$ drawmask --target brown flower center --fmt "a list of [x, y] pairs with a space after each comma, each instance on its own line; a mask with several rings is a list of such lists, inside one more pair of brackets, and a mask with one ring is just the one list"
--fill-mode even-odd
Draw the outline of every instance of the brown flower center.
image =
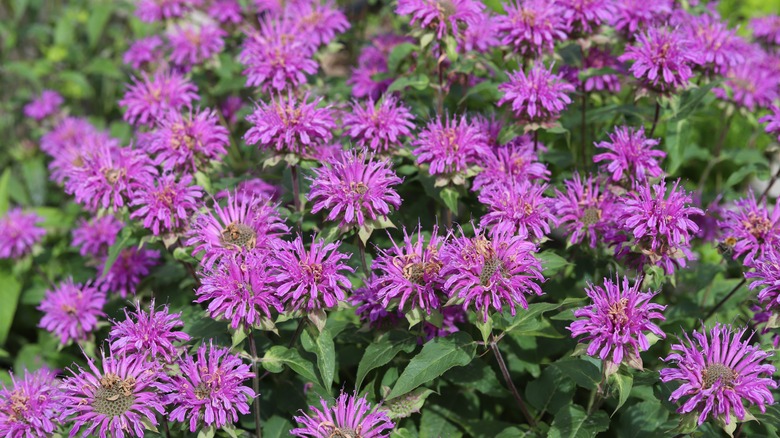
[[593, 225], [597, 223], [601, 218], [602, 213], [600, 209], [596, 208], [586, 208], [583, 213], [582, 220], [583, 224], [588, 225]]
[[355, 183], [353, 182], [351, 183], [350, 184], [350, 189], [351, 191], [361, 195], [365, 194], [368, 190], [368, 186], [362, 182]]
[[705, 389], [709, 388], [719, 380], [724, 386], [732, 388], [738, 376], [738, 374], [730, 368], [720, 363], [712, 363], [703, 370], [702, 373], [703, 388]]
[[320, 264], [306, 264], [301, 261], [299, 265], [303, 272], [307, 273], [313, 277], [314, 281], [318, 281], [321, 279], [323, 272], [323, 266]]
[[622, 298], [619, 302], [614, 303], [609, 306], [608, 312], [608, 316], [614, 325], [620, 325], [625, 324], [628, 320], [626, 313], [626, 309], [628, 301], [626, 298]]
[[483, 268], [480, 274], [480, 284], [483, 286], [487, 286], [489, 283], [492, 276], [499, 270], [503, 268], [503, 265], [501, 261], [495, 258], [490, 258], [485, 261]]
[[233, 222], [224, 229], [221, 234], [221, 240], [223, 244], [235, 245], [236, 246], [247, 249], [254, 249], [257, 243], [257, 234], [254, 229], [241, 223]]
[[202, 382], [197, 385], [197, 386], [194, 391], [195, 395], [198, 400], [202, 400], [205, 399], [210, 396], [211, 392], [211, 389], [206, 383]]
[[753, 212], [748, 214], [748, 220], [742, 222], [746, 230], [758, 240], [762, 240], [767, 233], [771, 230], [772, 224], [767, 218], [761, 217]]
[[330, 421], [325, 421], [318, 424], [318, 429], [322, 429], [328, 433], [327, 438], [362, 438], [362, 426], [358, 426], [358, 428], [354, 429], [346, 427], [338, 427]]
[[134, 377], [129, 377], [124, 380], [112, 373], [108, 373], [100, 379], [100, 387], [98, 387], [94, 395], [94, 399], [91, 405], [95, 412], [111, 417], [122, 415], [131, 408], [136, 398], [133, 391], [136, 382]]
[[104, 175], [108, 182], [113, 185], [117, 182], [121, 175], [121, 171], [119, 169], [115, 169], [111, 168], [113, 169], [107, 169], [104, 171]]

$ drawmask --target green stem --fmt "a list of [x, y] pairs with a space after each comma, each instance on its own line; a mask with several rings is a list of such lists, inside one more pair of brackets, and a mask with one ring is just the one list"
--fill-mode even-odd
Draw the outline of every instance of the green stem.
[[516, 401], [520, 410], [527, 422], [532, 428], [536, 427], [536, 421], [530, 413], [518, 390], [515, 386], [512, 380], [505, 362], [496, 342], [494, 341], [490, 343], [490, 347], [495, 356], [504, 379], [509, 389]]
[[652, 126], [649, 132], [648, 138], [652, 138], [653, 136], [659, 120], [660, 114], [660, 101], [656, 100], [654, 117]]
[[293, 200], [295, 211], [299, 215], [298, 222], [299, 232], [302, 226], [303, 215], [302, 215], [300, 199], [300, 190], [298, 168], [297, 164], [290, 167], [291, 173], [293, 196]]
[[360, 237], [359, 233], [360, 232], [356, 231], [356, 245], [358, 246], [361, 264], [364, 275], [368, 278], [369, 276], [369, 271], [367, 266], [366, 257], [366, 249], [365, 245]]
[[252, 355], [253, 383], [253, 390], [255, 394], [254, 403], [254, 411], [256, 431], [256, 438], [262, 438], [262, 428], [259, 391], [259, 378], [260, 380], [259, 372], [257, 350], [256, 344], [252, 328], [247, 328], [247, 336], [251, 357]]
[[703, 321], [707, 321], [724, 303], [728, 300], [745, 284], [747, 280], [743, 277], [741, 281], [720, 301], [708, 312]]

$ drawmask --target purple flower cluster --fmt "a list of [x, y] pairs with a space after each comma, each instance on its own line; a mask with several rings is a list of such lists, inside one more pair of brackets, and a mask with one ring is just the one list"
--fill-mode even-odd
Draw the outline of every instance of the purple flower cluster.
[[511, 108], [517, 118], [528, 123], [538, 123], [542, 124], [554, 122], [571, 101], [568, 93], [574, 92], [574, 86], [564, 81], [560, 75], [552, 73], [552, 69], [546, 67], [541, 63], [535, 63], [527, 73], [521, 70], [509, 74], [509, 81], [499, 86], [499, 91], [504, 92], [503, 97], [497, 102], [499, 106], [507, 102], [511, 103]]
[[78, 341], [85, 340], [96, 329], [99, 317], [105, 316], [103, 308], [107, 299], [105, 291], [90, 283], [82, 284], [74, 283], [72, 279], [66, 279], [56, 287], [47, 291], [38, 309], [43, 313], [39, 326], [59, 337], [62, 344], [66, 344], [70, 341]]
[[618, 58], [622, 61], [634, 61], [630, 68], [631, 73], [646, 86], [660, 92], [669, 92], [686, 87], [693, 75], [692, 66], [702, 63], [698, 53], [690, 48], [690, 43], [680, 34], [666, 27], [651, 27], [647, 31], [640, 33], [635, 44], [628, 46], [625, 53]]
[[64, 101], [61, 95], [55, 91], [51, 90], [44, 90], [39, 96], [34, 99], [24, 107], [24, 116], [40, 121], [56, 113]]
[[11, 373], [11, 388], [0, 382], [0, 435], [7, 437], [28, 437], [51, 436], [66, 419], [64, 411], [63, 396], [54, 372], [45, 368], [32, 372], [26, 372], [21, 380]]
[[293, 429], [289, 432], [293, 436], [305, 438], [319, 438], [341, 436], [358, 436], [364, 438], [388, 438], [395, 425], [386, 413], [378, 410], [376, 406], [372, 407], [365, 398], [347, 394], [342, 392], [332, 407], [326, 400], [320, 399], [321, 409], [310, 405], [310, 413], [304, 413], [300, 416], [293, 417], [301, 427]]
[[723, 240], [728, 244], [732, 251], [735, 259], [745, 254], [745, 264], [750, 265], [757, 259], [761, 258], [780, 245], [780, 204], [779, 199], [772, 210], [768, 210], [766, 198], [757, 201], [753, 192], [749, 191], [747, 197], [737, 200], [733, 209], [726, 209], [723, 213], [723, 219], [717, 223], [723, 233]]
[[654, 148], [659, 144], [658, 140], [646, 138], [644, 128], [636, 129], [624, 126], [616, 127], [614, 133], [609, 134], [610, 141], [597, 143], [596, 147], [607, 151], [594, 156], [593, 161], [597, 163], [606, 162], [606, 165], [602, 165], [604, 170], [609, 173], [612, 180], [617, 183], [625, 179], [632, 181], [643, 181], [650, 177], [656, 178], [662, 176], [663, 172], [657, 160], [662, 159], [666, 156], [665, 152]]
[[463, 175], [469, 166], [476, 163], [479, 156], [486, 152], [487, 140], [484, 134], [474, 123], [467, 120], [464, 115], [459, 118], [445, 118], [443, 122], [440, 117], [429, 122], [424, 129], [420, 132], [417, 140], [413, 142], [414, 149], [412, 153], [416, 156], [417, 164], [429, 164], [428, 172], [432, 175], [442, 175], [451, 179], [455, 182], [463, 183]]
[[46, 234], [46, 230], [37, 225], [44, 219], [32, 212], [24, 212], [21, 208], [15, 207], [6, 213], [0, 220], [0, 259], [21, 258], [30, 252], [33, 246], [39, 242]]
[[370, 97], [364, 106], [357, 102], [352, 105], [351, 111], [344, 114], [343, 120], [345, 132], [355, 140], [358, 147], [364, 147], [376, 152], [391, 152], [401, 147], [402, 137], [409, 137], [414, 126], [414, 118], [407, 107], [392, 97], [387, 97], [376, 103]]

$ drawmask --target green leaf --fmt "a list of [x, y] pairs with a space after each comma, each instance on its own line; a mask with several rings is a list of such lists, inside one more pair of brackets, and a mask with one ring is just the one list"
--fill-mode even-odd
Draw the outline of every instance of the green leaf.
[[276, 345], [267, 350], [262, 360], [263, 367], [270, 372], [274, 373], [278, 373], [282, 371], [282, 364], [287, 366], [307, 381], [313, 383], [319, 381], [313, 366], [310, 362], [303, 358], [297, 350], [287, 348], [287, 347]]
[[457, 42], [455, 38], [451, 35], [447, 35], [445, 38], [446, 48], [446, 54], [448, 59], [453, 62], [457, 61], [458, 57], [457, 46]]
[[678, 109], [671, 117], [670, 122], [675, 123], [688, 118], [697, 110], [704, 99], [716, 85], [719, 85], [720, 81], [713, 81], [702, 86], [684, 91], [680, 96], [681, 103]]
[[317, 338], [313, 338], [308, 330], [303, 331], [301, 336], [302, 344], [305, 350], [314, 353], [317, 357], [317, 364], [322, 380], [324, 389], [330, 389], [334, 378], [335, 372], [336, 357], [334, 341], [329, 330], [326, 328], [318, 333]]
[[684, 158], [685, 150], [688, 144], [690, 135], [689, 122], [684, 119], [669, 124], [669, 128], [667, 132], [665, 145], [667, 150], [667, 155], [669, 170], [669, 174], [674, 174], [684, 162]]
[[430, 82], [428, 77], [422, 74], [419, 74], [408, 77], [401, 77], [395, 80], [388, 88], [387, 93], [391, 93], [395, 91], [401, 91], [409, 87], [414, 88], [418, 90], [423, 90], [428, 88]]
[[10, 330], [14, 317], [19, 297], [21, 293], [22, 285], [14, 274], [8, 270], [4, 269], [0, 271], [0, 303], [3, 303], [0, 306], [0, 345], [4, 345]]
[[618, 403], [612, 415], [614, 415], [626, 402], [630, 395], [633, 384], [633, 376], [629, 374], [625, 374], [623, 371], [610, 375], [611, 384], [612, 383], [617, 391], [618, 397]]
[[360, 389], [363, 381], [367, 373], [388, 363], [400, 352], [411, 353], [416, 347], [416, 338], [407, 332], [401, 332], [395, 331], [384, 334], [376, 341], [368, 346], [358, 366], [355, 388]]
[[403, 43], [394, 47], [390, 53], [388, 57], [387, 66], [388, 64], [388, 73], [395, 73], [403, 61], [413, 52], [417, 49], [417, 46], [411, 43]]
[[571, 378], [578, 385], [587, 389], [595, 389], [601, 380], [601, 372], [597, 366], [590, 362], [579, 358], [566, 358], [550, 364], [552, 366], [558, 368], [564, 375]]
[[568, 261], [551, 250], [546, 250], [536, 254], [537, 259], [541, 262], [543, 269], [544, 274], [547, 276], [553, 275], [554, 274], [564, 267], [571, 264]]
[[102, 275], [105, 276], [109, 271], [117, 259], [122, 250], [128, 247], [132, 246], [131, 239], [133, 239], [133, 232], [132, 228], [124, 227], [114, 244], [109, 248], [108, 255], [105, 262]]
[[40, 205], [44, 204], [46, 196], [46, 191], [48, 179], [47, 171], [42, 156], [36, 158], [23, 161], [21, 165], [21, 173], [31, 200], [33, 205]]
[[29, 4], [29, 0], [12, 0], [11, 2], [14, 15], [14, 21], [18, 21], [24, 14]]
[[401, 375], [387, 398], [391, 399], [407, 393], [411, 391], [424, 383], [431, 381], [453, 367], [467, 365], [474, 356], [477, 346], [466, 332], [458, 332], [445, 338], [436, 338], [425, 344], [419, 354], [413, 357]]
[[232, 334], [232, 348], [234, 348], [240, 344], [246, 339], [247, 335], [246, 331], [242, 329], [237, 329], [239, 330], [234, 330]]
[[561, 308], [561, 307], [581, 302], [583, 298], [568, 298], [563, 301], [558, 303], [536, 303], [530, 304], [526, 310], [521, 310], [513, 317], [508, 318], [503, 316], [493, 323], [495, 328], [509, 332], [515, 332], [532, 331], [542, 327], [542, 325], [539, 317], [546, 312]]
[[90, 8], [91, 12], [86, 24], [86, 29], [90, 48], [94, 48], [98, 42], [110, 18], [113, 7], [113, 2], [98, 2], [97, 4], [93, 4]]
[[395, 420], [408, 417], [415, 413], [419, 413], [427, 397], [435, 391], [425, 388], [418, 388], [409, 393], [393, 399], [384, 402], [379, 410], [385, 412], [391, 419]]
[[441, 191], [440, 196], [442, 200], [445, 204], [449, 210], [456, 214], [458, 213], [458, 201], [460, 194], [455, 188], [451, 187], [446, 187]]
[[429, 32], [429, 33], [424, 34], [420, 39], [420, 48], [424, 48], [430, 44], [433, 40], [435, 36], [434, 34]]
[[293, 425], [285, 418], [276, 415], [268, 419], [263, 422], [263, 438], [276, 438], [289, 437], [289, 430], [293, 428]]
[[555, 413], [572, 400], [575, 390], [575, 386], [572, 380], [566, 377], [561, 370], [555, 367], [548, 366], [544, 370], [539, 378], [531, 382], [526, 386], [525, 395], [529, 403], [541, 412], [548, 411], [546, 412]]
[[600, 411], [588, 416], [584, 409], [577, 405], [570, 405], [563, 408], [556, 414], [548, 434], [548, 438], [579, 438], [594, 437], [600, 432], [606, 431], [609, 427], [609, 419], [607, 415], [604, 411]]
[[449, 422], [446, 418], [431, 410], [424, 410], [420, 423], [420, 429], [419, 438], [432, 438], [451, 437], [456, 438], [462, 436], [462, 432], [460, 432], [456, 426]]
[[7, 167], [0, 178], [0, 216], [4, 216], [9, 209], [9, 183], [11, 175], [11, 169]]
[[630, 435], [634, 437], [644, 437], [649, 438], [657, 436], [659, 430], [666, 421], [670, 413], [657, 399], [648, 400], [632, 405], [621, 411], [619, 423], [623, 431], [630, 431]]
[[746, 177], [755, 173], [760, 175], [764, 175], [768, 174], [769, 168], [765, 163], [750, 163], [742, 166], [729, 176], [725, 183], [725, 187], [729, 188], [743, 181]]
[[491, 81], [485, 81], [469, 88], [460, 102], [461, 104], [470, 97], [475, 96], [480, 96], [487, 101], [492, 102], [496, 101], [501, 98], [501, 93], [498, 89], [498, 84]]
[[477, 320], [476, 325], [482, 336], [483, 342], [487, 343], [489, 338], [492, 333], [493, 327], [493, 322], [492, 317], [488, 316], [487, 321], [483, 322], [481, 318]]

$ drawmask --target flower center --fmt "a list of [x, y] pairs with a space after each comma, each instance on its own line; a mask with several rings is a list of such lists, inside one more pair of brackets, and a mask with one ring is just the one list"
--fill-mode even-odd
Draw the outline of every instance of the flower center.
[[366, 194], [368, 190], [368, 186], [365, 183], [361, 182], [357, 182], [357, 183], [352, 182], [351, 184], [350, 182], [350, 191], [351, 191], [360, 195]]
[[134, 377], [129, 377], [124, 380], [112, 373], [108, 373], [100, 379], [100, 387], [96, 390], [91, 407], [98, 413], [111, 417], [119, 416], [130, 410], [136, 398], [133, 391], [136, 382]]
[[586, 208], [583, 213], [582, 220], [583, 224], [588, 225], [593, 225], [597, 223], [601, 218], [601, 210], [597, 208]]
[[319, 281], [321, 279], [323, 272], [323, 266], [320, 264], [306, 264], [301, 261], [300, 266], [303, 272], [307, 274], [312, 276], [315, 282]]
[[491, 258], [486, 260], [481, 271], [479, 279], [482, 286], [487, 286], [489, 283], [491, 278], [498, 270], [504, 268], [502, 263], [499, 259]]
[[107, 169], [104, 171], [104, 175], [108, 182], [113, 185], [117, 182], [121, 175], [121, 174], [120, 170], [116, 169]]
[[254, 249], [257, 243], [257, 233], [250, 227], [241, 223], [233, 222], [224, 229], [221, 234], [221, 239], [223, 244], [229, 244], [238, 246], [247, 249]]
[[76, 314], [76, 309], [74, 306], [67, 304], [63, 304], [62, 306], [61, 304], [61, 309], [66, 313], [72, 316]]
[[202, 382], [197, 385], [197, 386], [194, 391], [195, 395], [198, 400], [202, 400], [208, 398], [211, 394], [211, 389], [206, 383]]
[[772, 226], [771, 222], [766, 218], [759, 217], [756, 213], [752, 212], [748, 216], [748, 220], [742, 222], [748, 232], [757, 239], [762, 240], [767, 233], [771, 230]]
[[709, 388], [719, 380], [724, 386], [733, 388], [734, 383], [738, 376], [738, 374], [730, 368], [720, 363], [712, 363], [703, 370], [702, 373], [703, 388], [705, 389]]
[[327, 438], [362, 438], [362, 426], [358, 426], [358, 428], [354, 429], [346, 427], [338, 427], [330, 421], [325, 421], [318, 424], [318, 429], [321, 428], [328, 432]]
[[614, 325], [622, 325], [628, 322], [628, 318], [626, 314], [626, 309], [628, 301], [626, 298], [622, 298], [619, 302], [613, 303], [609, 306], [608, 312], [608, 316]]
[[10, 396], [12, 414], [8, 418], [9, 424], [16, 421], [24, 421], [25, 415], [28, 410], [29, 397], [23, 394], [19, 391], [14, 391]]

